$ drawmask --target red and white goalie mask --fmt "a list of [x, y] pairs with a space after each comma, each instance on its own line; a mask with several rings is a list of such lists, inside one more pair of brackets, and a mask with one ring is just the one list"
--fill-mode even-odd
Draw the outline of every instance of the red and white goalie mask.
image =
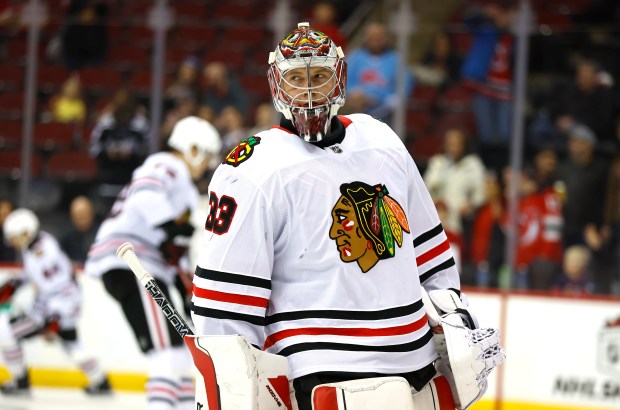
[[323, 139], [331, 121], [345, 101], [346, 65], [342, 49], [334, 44], [330, 37], [320, 31], [312, 29], [308, 23], [299, 23], [298, 28], [289, 33], [269, 56], [268, 79], [275, 108], [293, 123], [300, 136], [307, 142], [317, 142]]

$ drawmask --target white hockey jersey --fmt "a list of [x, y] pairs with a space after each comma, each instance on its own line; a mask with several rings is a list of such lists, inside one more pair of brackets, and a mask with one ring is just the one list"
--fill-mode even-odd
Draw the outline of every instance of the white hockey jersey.
[[435, 208], [413, 160], [396, 134], [385, 124], [367, 115], [357, 114], [338, 118], [346, 127], [343, 142], [324, 148], [307, 143], [286, 129], [275, 127], [247, 139], [231, 152], [217, 170], [210, 184], [210, 213], [205, 225], [206, 237], [194, 279], [192, 317], [199, 335], [242, 334], [253, 344], [288, 358], [292, 378], [320, 371], [399, 373], [415, 371], [433, 362], [436, 355], [421, 298], [420, 282], [428, 289], [459, 288], [459, 278], [447, 238], [438, 219]]
[[108, 217], [99, 228], [94, 242], [89, 251], [85, 266], [86, 274], [99, 276], [112, 269], [128, 269], [127, 264], [116, 256], [116, 250], [122, 244], [128, 241], [133, 243], [136, 252], [152, 275], [168, 283], [172, 283], [177, 269], [165, 263], [158, 246], [166, 239], [166, 234], [160, 225], [168, 221], [176, 219], [188, 211], [193, 212], [198, 204], [199, 194], [194, 184], [187, 166], [182, 160], [167, 152], [160, 152], [149, 156], [142, 165], [135, 170], [131, 180], [118, 197]]

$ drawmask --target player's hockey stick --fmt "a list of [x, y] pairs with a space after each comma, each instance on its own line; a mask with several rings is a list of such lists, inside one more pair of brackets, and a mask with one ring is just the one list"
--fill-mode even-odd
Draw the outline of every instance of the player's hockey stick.
[[152, 297], [159, 306], [167, 319], [174, 327], [181, 337], [194, 334], [188, 325], [175, 308], [169, 301], [159, 287], [153, 277], [144, 266], [134, 251], [132, 243], [126, 242], [117, 249], [117, 257], [125, 261], [129, 267]]
[[197, 338], [189, 337], [194, 335], [191, 329], [176, 309], [166, 297], [157, 284], [153, 277], [144, 266], [134, 251], [134, 247], [131, 243], [127, 242], [118, 247], [116, 254], [119, 258], [125, 261], [134, 274], [160, 307], [165, 316], [184, 340], [192, 355], [195, 365], [202, 375], [204, 379], [208, 405], [208, 409], [221, 409], [220, 396], [213, 362], [207, 350], [203, 347], [198, 345]]

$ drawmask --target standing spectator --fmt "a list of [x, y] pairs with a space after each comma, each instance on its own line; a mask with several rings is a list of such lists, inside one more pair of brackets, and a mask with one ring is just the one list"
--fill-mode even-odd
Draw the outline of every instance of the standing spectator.
[[177, 280], [181, 261], [186, 251], [194, 229], [190, 219], [198, 204], [199, 194], [193, 182], [204, 173], [211, 155], [219, 153], [221, 142], [215, 128], [205, 121], [195, 117], [187, 117], [177, 123], [168, 142], [168, 151], [151, 154], [134, 173], [132, 180], [118, 197], [108, 218], [101, 224], [85, 265], [85, 273], [101, 279], [106, 290], [120, 305], [141, 349], [147, 356], [149, 363], [149, 371], [146, 389], [147, 409], [170, 409], [193, 408], [193, 386], [191, 376], [191, 360], [182, 339], [160, 310], [154, 308], [152, 301], [125, 263], [116, 256], [116, 250], [123, 242], [132, 241], [138, 255], [152, 274], [164, 294], [169, 298], [171, 288]]
[[[4, 231], [0, 231], [0, 262], [16, 262], [16, 254], [14, 249], [8, 242], [4, 235]], [[6, 218], [14, 209], [14, 205], [12, 201], [8, 199], [0, 199], [0, 225], [1, 227]]]
[[81, 82], [78, 74], [72, 74], [63, 84], [60, 93], [52, 97], [49, 104], [50, 111], [52, 115], [52, 119], [57, 122], [66, 123], [82, 123], [86, 118], [86, 104], [83, 97]]
[[98, 225], [95, 220], [94, 206], [90, 199], [84, 196], [78, 196], [70, 203], [70, 217], [72, 226], [61, 238], [60, 243], [63, 250], [73, 262], [81, 264], [85, 262], [88, 250], [94, 239]]
[[332, 1], [322, 0], [315, 3], [312, 9], [312, 15], [311, 22], [314, 28], [328, 35], [335, 43], [340, 45], [343, 50], [346, 54], [347, 44], [346, 39], [340, 30], [338, 20], [338, 10]]
[[616, 121], [618, 113], [618, 106], [612, 88], [601, 83], [600, 73], [601, 69], [594, 61], [588, 60], [580, 61], [576, 68], [574, 83], [562, 89], [563, 93], [551, 102], [551, 117], [559, 131], [566, 134], [575, 123], [581, 123], [591, 129], [598, 140], [598, 149], [612, 155], [617, 150], [618, 144], [616, 137]]
[[115, 93], [110, 112], [104, 113], [97, 123], [91, 134], [90, 152], [97, 160], [99, 180], [102, 184], [123, 185], [131, 179], [131, 173], [145, 158], [149, 148], [148, 133], [148, 122], [143, 107], [139, 106], [131, 92], [123, 87]]
[[62, 33], [62, 53], [67, 67], [70, 71], [78, 70], [91, 65], [100, 65], [104, 62], [107, 51], [107, 26], [108, 6], [105, 0], [71, 0], [65, 16], [65, 23]]
[[[371, 23], [366, 28], [364, 45], [350, 54], [347, 60], [348, 65], [347, 82], [348, 91], [346, 108], [346, 112], [360, 112], [368, 114], [385, 121], [389, 122], [398, 102], [397, 91], [397, 80], [400, 67], [407, 62], [401, 61], [397, 52], [391, 49], [389, 45], [387, 29], [382, 23]], [[406, 69], [406, 88], [405, 95], [410, 95], [414, 85], [413, 75]]]
[[206, 65], [203, 71], [203, 83], [204, 89], [202, 103], [213, 108], [216, 117], [220, 115], [223, 109], [228, 106], [232, 106], [239, 110], [244, 117], [247, 116], [249, 107], [248, 97], [235, 76], [227, 68], [222, 62], [213, 62]]
[[473, 103], [473, 108], [476, 118], [479, 141], [482, 147], [498, 146], [505, 150], [510, 136], [511, 127], [513, 59], [514, 39], [509, 31], [514, 11], [502, 4], [490, 3], [485, 8], [482, 13], [474, 13], [465, 19], [465, 24], [473, 34], [473, 43], [462, 65], [461, 74], [465, 82], [474, 92]]
[[416, 81], [422, 84], [434, 86], [444, 89], [460, 80], [461, 58], [456, 51], [449, 33], [440, 30], [434, 37], [431, 43], [430, 48], [425, 54], [420, 64], [414, 67], [414, 72]]
[[502, 183], [495, 173], [489, 171], [485, 178], [485, 191], [486, 201], [477, 211], [473, 222], [471, 238], [471, 261], [475, 268], [476, 276], [475, 285], [482, 287], [499, 287], [499, 272], [505, 262], [504, 254], [505, 234], [502, 224], [506, 214], [506, 203]]
[[563, 235], [564, 246], [566, 247], [576, 244], [585, 244], [586, 239], [585, 235], [588, 225], [596, 232], [602, 227], [605, 204], [608, 167], [607, 162], [595, 159], [594, 152], [597, 141], [595, 136], [591, 129], [578, 123], [569, 130], [568, 151], [568, 158], [558, 168], [558, 178], [565, 186], [566, 198], [563, 209], [564, 224]]
[[[4, 234], [15, 249], [21, 252], [24, 265], [24, 274], [21, 280], [31, 282], [34, 286], [36, 294], [34, 303], [26, 313], [13, 316], [9, 319], [6, 315], [0, 315], [0, 344], [5, 363], [10, 371], [11, 379], [0, 387], [2, 393], [8, 395], [28, 394], [30, 387], [30, 382], [24, 357], [22, 344], [25, 339], [40, 335], [49, 340], [59, 338], [65, 350], [88, 379], [88, 387], [84, 390], [90, 394], [108, 393], [111, 389], [106, 376], [96, 359], [88, 354], [80, 340], [77, 329], [82, 301], [82, 294], [76, 281], [70, 260], [62, 251], [56, 239], [47, 232], [39, 230], [39, 220], [32, 211], [25, 209], [15, 209], [5, 220], [3, 226]], [[13, 290], [18, 286], [19, 282], [13, 282]]]
[[433, 198], [445, 202], [448, 209], [448, 216], [444, 223], [447, 228], [458, 234], [463, 234], [463, 220], [471, 221], [477, 209], [485, 201], [485, 186], [484, 182], [485, 168], [477, 154], [467, 152], [467, 135], [460, 129], [453, 128], [446, 131], [444, 138], [444, 152], [435, 155], [430, 158], [428, 167], [424, 175], [424, 180]]

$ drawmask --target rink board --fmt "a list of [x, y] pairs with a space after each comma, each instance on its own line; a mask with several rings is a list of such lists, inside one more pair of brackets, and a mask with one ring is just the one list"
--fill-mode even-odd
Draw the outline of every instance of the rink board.
[[[471, 408], [475, 410], [500, 409], [505, 410], [620, 409], [620, 326], [607, 327], [606, 323], [620, 318], [620, 299], [551, 297], [544, 294], [511, 294], [467, 289], [470, 303], [483, 327], [499, 327], [508, 358], [506, 364], [491, 376], [485, 399]], [[109, 374], [113, 387], [118, 390], [143, 391], [147, 370], [147, 361], [138, 347], [118, 305], [105, 292], [100, 281], [79, 274], [79, 281], [85, 295], [79, 330], [87, 347], [100, 358], [102, 365]], [[24, 344], [26, 359], [30, 365], [33, 385], [61, 387], [79, 387], [85, 385], [85, 378], [76, 370], [58, 345], [36, 338]], [[19, 293], [13, 309], [27, 308], [33, 294], [26, 288]], [[15, 269], [0, 267], [0, 282]], [[0, 381], [8, 378], [0, 356]]]

